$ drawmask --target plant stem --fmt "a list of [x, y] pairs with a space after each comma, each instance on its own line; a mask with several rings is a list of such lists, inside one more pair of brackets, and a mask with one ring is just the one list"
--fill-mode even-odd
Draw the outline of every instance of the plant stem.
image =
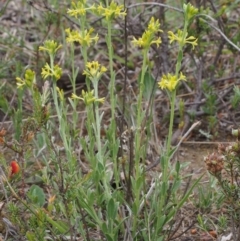
[[[116, 106], [115, 85], [115, 73], [113, 67], [113, 58], [112, 37], [112, 23], [110, 19], [107, 23], [108, 32], [107, 37], [108, 54], [109, 58], [110, 79], [110, 86], [109, 84], [110, 94], [111, 114], [111, 118], [110, 125], [109, 129], [111, 134], [109, 135], [111, 136], [110, 143], [112, 154], [113, 169], [115, 181], [118, 189], [118, 187], [120, 181], [118, 167], [118, 159], [117, 161], [118, 151], [119, 145], [116, 136], [116, 129], [115, 112]], [[108, 5], [108, 0], [106, 3], [107, 7]]]
[[[140, 194], [141, 188], [139, 188], [138, 183], [140, 179], [141, 175], [140, 161], [141, 155], [141, 139], [142, 127], [141, 129], [142, 123], [142, 116], [143, 118], [142, 112], [143, 114], [142, 107], [142, 102], [144, 87], [144, 79], [147, 67], [147, 57], [148, 49], [144, 49], [143, 52], [143, 62], [142, 66], [141, 79], [139, 85], [139, 92], [137, 102], [137, 123], [136, 127], [135, 144], [135, 157], [134, 161], [135, 171], [135, 179], [136, 181], [134, 187], [135, 185], [134, 195], [135, 193], [135, 198], [134, 202], [137, 209], [138, 210], [139, 210], [140, 202]], [[133, 234], [137, 233], [136, 232], [138, 220], [138, 212], [136, 212], [134, 216], [133, 223]]]
[[[100, 131], [101, 133], [101, 122], [99, 110], [98, 104], [96, 101], [95, 106], [95, 134], [97, 143], [97, 147], [99, 158], [98, 162], [99, 161], [104, 167], [105, 165], [105, 164], [103, 160], [102, 153], [101, 136]], [[92, 80], [93, 85], [94, 89], [94, 94], [96, 99], [98, 99], [98, 80]]]
[[111, 112], [111, 119], [113, 123], [115, 120], [115, 108], [116, 104], [115, 91], [115, 74], [113, 68], [113, 52], [112, 43], [112, 39], [111, 35], [112, 35], [111, 31], [111, 27], [112, 25], [110, 21], [108, 21], [108, 29], [107, 42], [108, 48], [109, 60], [110, 78], [110, 94]]
[[142, 108], [142, 102], [144, 87], [144, 79], [147, 67], [147, 57], [148, 49], [144, 49], [143, 52], [143, 60], [141, 77], [139, 89], [139, 92], [137, 102], [137, 123], [136, 128], [135, 147], [136, 152], [135, 155], [135, 159], [136, 173], [136, 177], [140, 176], [139, 175], [139, 169], [140, 155], [141, 137], [142, 127], [141, 129], [142, 119], [143, 115], [141, 114], [143, 113]]
[[[111, 191], [108, 184], [107, 185], [106, 174], [106, 164], [103, 157], [102, 147], [101, 138], [101, 115], [100, 115], [98, 103], [96, 101], [95, 106], [95, 118], [94, 129], [96, 138], [97, 146], [97, 150], [98, 150], [96, 163], [100, 163], [102, 165], [103, 169], [103, 173], [99, 173], [102, 175], [102, 178], [101, 178], [105, 192], [106, 196], [106, 198], [108, 201], [111, 197]], [[93, 79], [92, 81], [94, 89], [94, 94], [96, 99], [98, 99], [98, 79]], [[96, 167], [97, 169], [97, 166]]]
[[[170, 94], [170, 107], [171, 105], [170, 118], [169, 129], [167, 143], [167, 150], [166, 154], [169, 156], [170, 155], [171, 147], [172, 136], [173, 128], [174, 112], [176, 96], [176, 87]], [[179, 75], [180, 67], [181, 69], [181, 64], [183, 57], [183, 49], [185, 37], [187, 36], [187, 29], [188, 23], [189, 22], [185, 21], [183, 32], [182, 40], [180, 44], [179, 42], [179, 48], [177, 60], [175, 71], [175, 75], [178, 80]]]

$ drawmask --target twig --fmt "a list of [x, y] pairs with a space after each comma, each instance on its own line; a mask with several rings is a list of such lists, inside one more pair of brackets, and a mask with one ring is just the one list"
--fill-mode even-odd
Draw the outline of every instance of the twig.
[[[194, 128], [201, 124], [201, 123], [202, 122], [198, 121], [194, 123], [184, 135], [185, 136], [182, 136], [178, 144], [175, 148], [175, 149], [170, 158], [171, 160], [173, 156], [176, 152], [180, 146], [181, 144], [184, 140]], [[160, 163], [160, 159], [158, 159], [158, 160], [151, 164], [146, 168], [146, 171], [148, 171], [153, 168], [155, 167]]]
[[172, 7], [172, 6], [160, 3], [151, 2], [147, 2], [145, 3], [139, 3], [133, 4], [128, 6], [127, 8], [132, 8], [145, 5], [153, 5], [167, 8], [173, 10], [180, 12], [184, 13], [182, 12], [184, 11], [178, 8]]
[[187, 132], [183, 135], [179, 141], [179, 142], [176, 147], [174, 151], [171, 156], [172, 157], [176, 152], [180, 146], [181, 144], [184, 140], [190, 133], [192, 130], [201, 124], [201, 121], [198, 121], [192, 124], [192, 125]]
[[[211, 27], [217, 31], [227, 42], [237, 50], [240, 52], [240, 48], [231, 41], [221, 30], [208, 22], [204, 19], [201, 19], [205, 22]], [[200, 14], [196, 16], [201, 17], [205, 17], [209, 19], [213, 22], [215, 22], [217, 21], [210, 16], [204, 14]]]

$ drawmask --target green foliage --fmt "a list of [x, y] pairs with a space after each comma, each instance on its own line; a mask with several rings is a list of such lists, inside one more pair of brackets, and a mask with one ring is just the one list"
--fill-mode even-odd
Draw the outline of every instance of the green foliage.
[[7, 113], [9, 109], [8, 101], [6, 99], [2, 93], [0, 93], [0, 109], [1, 111], [2, 109], [3, 113]]
[[29, 190], [27, 194], [28, 197], [31, 202], [31, 203], [35, 204], [40, 207], [42, 207], [44, 205], [45, 201], [45, 194], [43, 190], [43, 189], [36, 185], [32, 185]]
[[203, 108], [203, 110], [206, 114], [211, 115], [215, 115], [216, 113], [217, 104], [216, 106], [217, 97], [216, 92], [215, 94], [213, 87], [208, 85], [207, 81], [204, 81], [202, 86], [203, 92], [205, 96], [206, 100], [205, 104]]
[[223, 215], [225, 214], [221, 215], [218, 217], [218, 224], [217, 224], [221, 232], [222, 231], [226, 230], [226, 229], [228, 226], [228, 219], [227, 215]]
[[233, 108], [235, 109], [239, 106], [240, 100], [240, 90], [238, 86], [234, 86], [233, 91], [234, 89], [234, 94], [231, 99], [231, 103]]
[[209, 224], [207, 218], [206, 218], [203, 216], [199, 214], [198, 213], [197, 218], [198, 224], [201, 229], [205, 231], [206, 231], [210, 229]]
[[[144, 79], [144, 90], [143, 95], [145, 99], [145, 100], [150, 101], [151, 96], [153, 95], [154, 96], [156, 89], [156, 82], [155, 80], [149, 71], [148, 70], [145, 74]], [[142, 74], [142, 70], [139, 74], [138, 81], [138, 83], [140, 83], [140, 79]]]
[[22, 115], [22, 111], [20, 107], [19, 109], [15, 110], [14, 110], [13, 114], [13, 118], [14, 122], [13, 122], [15, 130], [15, 138], [16, 140], [20, 140], [21, 131], [22, 123], [23, 116]]
[[222, 205], [222, 198], [223, 196], [221, 192], [219, 192], [219, 188], [215, 187], [212, 187], [211, 182], [211, 178], [210, 181], [205, 187], [199, 186], [197, 188], [197, 194], [198, 198], [195, 202], [195, 206], [199, 209], [200, 209], [201, 213], [207, 214], [208, 213], [214, 208], [215, 208]]

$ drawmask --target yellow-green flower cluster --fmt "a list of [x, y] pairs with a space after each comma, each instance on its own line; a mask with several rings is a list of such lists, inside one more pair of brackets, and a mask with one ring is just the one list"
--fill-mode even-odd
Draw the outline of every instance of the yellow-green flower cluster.
[[110, 5], [108, 7], [104, 8], [100, 2], [100, 4], [96, 9], [97, 13], [106, 18], [107, 21], [111, 20], [118, 17], [124, 17], [126, 15], [126, 11], [123, 11], [124, 7], [123, 5], [119, 5], [119, 7], [113, 0]]
[[160, 25], [159, 20], [157, 20], [155, 21], [154, 17], [152, 17], [149, 23], [148, 27], [143, 34], [142, 37], [138, 38], [139, 39], [133, 38], [132, 43], [135, 45], [140, 47], [144, 49], [148, 49], [152, 44], [156, 44], [158, 47], [161, 42], [161, 38], [159, 37], [156, 38], [156, 34], [157, 34], [163, 31], [160, 29]]
[[62, 69], [57, 65], [54, 66], [52, 70], [48, 63], [46, 63], [44, 67], [43, 66], [41, 74], [44, 79], [46, 79], [48, 77], [54, 77], [56, 81], [57, 80], [60, 79], [60, 78], [62, 74]]
[[19, 77], [16, 78], [17, 84], [17, 88], [24, 88], [22, 87], [26, 86], [31, 88], [36, 81], [35, 72], [29, 69], [27, 69], [25, 73], [24, 79], [22, 79]]
[[93, 103], [104, 103], [105, 99], [106, 98], [96, 98], [94, 95], [94, 90], [93, 90], [89, 92], [85, 92], [83, 89], [82, 92], [82, 97], [77, 96], [76, 94], [72, 94], [71, 98], [73, 99], [77, 99], [82, 100], [85, 104], [87, 106], [91, 105]]
[[68, 9], [67, 14], [68, 12], [69, 16], [74, 16], [72, 17], [78, 18], [79, 16], [83, 16], [87, 13], [85, 12], [89, 10], [94, 10], [95, 8], [95, 6], [93, 5], [89, 7], [86, 7], [86, 0], [78, 0], [78, 2], [77, 3], [73, 2], [72, 3], [72, 8], [70, 9]]
[[57, 87], [56, 90], [57, 88], [58, 95], [60, 100], [63, 101], [64, 99], [64, 93], [63, 89], [61, 89]]
[[90, 28], [89, 31], [85, 30], [84, 31], [80, 31], [72, 30], [72, 32], [69, 28], [65, 30], [68, 36], [66, 39], [66, 41], [70, 43], [73, 42], [77, 42], [83, 46], [90, 46], [92, 42], [95, 42], [95, 44], [98, 40], [99, 38], [97, 33], [95, 36], [92, 36], [92, 32], [95, 30], [92, 28]]
[[166, 89], [170, 91], [171, 92], [176, 89], [177, 85], [181, 80], [186, 81], [186, 78], [181, 72], [179, 77], [178, 79], [176, 75], [169, 74], [165, 75], [163, 75], [161, 80], [160, 80], [158, 84], [161, 89]]
[[87, 76], [91, 79], [99, 80], [103, 73], [105, 73], [107, 70], [104, 66], [100, 65], [97, 61], [93, 61], [91, 62], [87, 62], [86, 67], [86, 68], [83, 72], [83, 74]]
[[187, 4], [183, 4], [183, 8], [185, 19], [188, 21], [198, 13], [198, 9], [193, 6], [189, 3]]
[[39, 50], [42, 51], [46, 51], [49, 55], [54, 56], [58, 50], [62, 47], [62, 45], [58, 45], [58, 43], [53, 40], [46, 40], [44, 43], [44, 45], [39, 47]]
[[197, 46], [197, 42], [198, 38], [197, 40], [194, 36], [187, 37], [187, 33], [188, 34], [186, 31], [185, 37], [183, 31], [179, 29], [177, 33], [177, 35], [176, 35], [171, 31], [168, 32], [168, 37], [170, 41], [171, 44], [173, 41], [177, 41], [180, 45], [181, 46], [183, 46], [188, 43], [189, 44], [191, 44], [193, 49], [194, 49], [195, 46]]

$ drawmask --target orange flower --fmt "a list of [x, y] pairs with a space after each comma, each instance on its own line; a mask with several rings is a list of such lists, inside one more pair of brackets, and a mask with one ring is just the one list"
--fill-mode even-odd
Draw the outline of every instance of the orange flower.
[[10, 177], [11, 177], [15, 174], [17, 174], [20, 170], [20, 168], [17, 162], [18, 161], [13, 160], [12, 162], [11, 160], [10, 167]]

